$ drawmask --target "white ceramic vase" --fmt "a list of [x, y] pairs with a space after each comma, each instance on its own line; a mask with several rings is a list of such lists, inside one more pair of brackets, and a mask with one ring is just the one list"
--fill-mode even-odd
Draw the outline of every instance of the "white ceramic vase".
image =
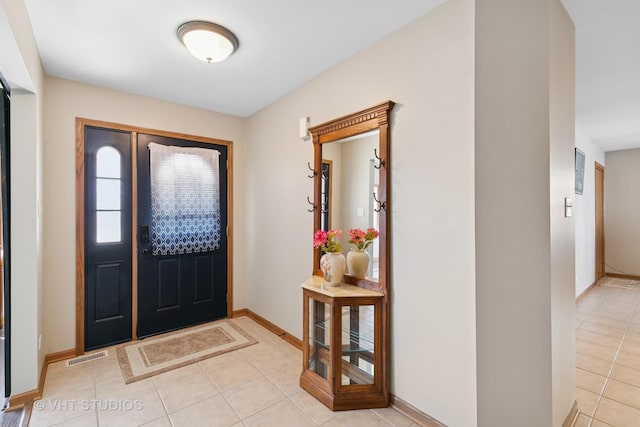
[[320, 262], [320, 266], [324, 279], [324, 284], [328, 286], [339, 286], [342, 281], [345, 272], [346, 266], [345, 256], [341, 253], [337, 252], [329, 252], [322, 255]]
[[370, 259], [369, 254], [366, 250], [362, 249], [356, 249], [348, 252], [347, 257], [347, 262], [349, 274], [359, 279], [364, 279], [368, 271]]

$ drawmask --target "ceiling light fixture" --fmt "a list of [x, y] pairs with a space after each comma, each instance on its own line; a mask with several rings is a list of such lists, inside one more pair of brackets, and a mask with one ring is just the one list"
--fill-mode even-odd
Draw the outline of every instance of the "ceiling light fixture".
[[239, 45], [238, 40], [234, 34], [224, 27], [210, 22], [202, 21], [191, 21], [180, 25], [177, 31], [178, 37], [192, 55], [201, 60], [209, 63], [223, 61], [236, 51]]

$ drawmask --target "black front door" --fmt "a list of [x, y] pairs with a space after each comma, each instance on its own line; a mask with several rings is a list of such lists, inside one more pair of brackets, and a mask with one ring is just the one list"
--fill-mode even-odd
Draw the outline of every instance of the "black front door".
[[131, 340], [132, 335], [131, 300], [131, 279], [132, 246], [131, 227], [131, 133], [96, 127], [85, 126], [85, 178], [85, 351]]
[[[144, 134], [139, 134], [137, 150], [138, 158], [137, 170], [138, 214], [138, 311], [137, 334], [139, 338], [221, 318], [227, 316], [227, 187], [228, 183], [227, 168], [227, 146]], [[178, 241], [194, 242], [204, 237], [192, 234], [176, 218], [176, 225], [167, 230], [167, 225], [154, 227], [153, 219], [158, 222], [158, 211], [152, 211], [150, 156], [149, 143], [165, 146], [194, 147], [219, 151], [219, 220], [215, 228], [220, 237], [219, 244], [214, 249], [187, 253], [173, 253], [161, 252], [154, 248], [159, 234], [175, 236]], [[194, 188], [193, 195], [190, 188], [183, 192], [196, 198], [202, 197]], [[175, 197], [177, 204], [194, 202], [183, 197]]]

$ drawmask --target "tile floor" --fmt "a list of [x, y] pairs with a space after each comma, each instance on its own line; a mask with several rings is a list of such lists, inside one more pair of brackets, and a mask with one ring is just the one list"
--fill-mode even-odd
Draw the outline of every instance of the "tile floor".
[[[67, 368], [62, 361], [49, 366], [42, 400], [34, 406], [29, 426], [155, 426], [230, 426], [234, 427], [273, 426], [392, 426], [417, 427], [413, 421], [393, 409], [332, 412], [297, 386], [302, 353], [247, 317], [233, 319], [261, 342], [255, 345], [128, 385], [123, 382], [113, 347], [107, 358]], [[624, 288], [630, 281], [608, 278], [610, 286], [597, 286], [576, 304], [576, 396], [580, 412], [575, 427], [640, 427], [640, 290]]]
[[416, 427], [412, 420], [391, 408], [371, 410], [332, 412], [298, 386], [302, 355], [300, 351], [248, 318], [241, 317], [233, 320], [261, 342], [254, 345], [128, 385], [124, 384], [117, 361], [115, 349], [109, 349], [109, 357], [67, 368], [60, 361], [48, 367], [42, 400], [35, 402], [29, 426], [76, 426], [80, 427], [101, 426], [146, 426], [150, 427], [175, 426], [251, 427], [256, 426], [298, 427], [311, 426], [385, 426]]
[[640, 427], [640, 282], [636, 284], [637, 289], [629, 289], [630, 280], [604, 278], [610, 286], [597, 286], [578, 302], [576, 308], [576, 370], [577, 400], [580, 414], [575, 427]]

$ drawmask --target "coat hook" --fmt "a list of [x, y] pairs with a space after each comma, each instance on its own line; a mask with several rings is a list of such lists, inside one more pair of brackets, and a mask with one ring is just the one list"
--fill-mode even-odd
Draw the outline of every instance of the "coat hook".
[[308, 162], [308, 166], [309, 170], [310, 170], [314, 173], [312, 175], [308, 175], [309, 178], [313, 178], [317, 176], [317, 172], [311, 167], [310, 162]]
[[310, 196], [307, 196], [307, 200], [308, 202], [312, 207], [313, 208], [306, 210], [309, 212], [314, 212], [316, 209], [316, 204], [311, 201], [309, 197]]
[[385, 165], [385, 161], [383, 160], [378, 156], [377, 149], [374, 149], [374, 155], [377, 160], [378, 160], [379, 164], [373, 166], [377, 169], [379, 169]]
[[374, 201], [378, 204], [378, 208], [374, 209], [375, 212], [379, 212], [384, 209], [386, 210], [386, 203], [387, 202], [378, 200], [376, 196], [376, 192], [372, 193]]

